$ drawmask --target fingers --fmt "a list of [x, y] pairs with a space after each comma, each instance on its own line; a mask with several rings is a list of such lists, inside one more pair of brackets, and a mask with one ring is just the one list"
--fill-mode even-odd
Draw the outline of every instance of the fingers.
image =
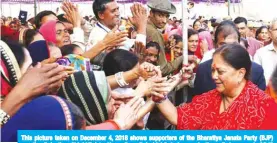
[[41, 72], [43, 72], [44, 73], [56, 68], [59, 66], [58, 63], [54, 63], [50, 64], [46, 64], [42, 66], [41, 64]]
[[116, 25], [112, 30], [112, 32], [116, 32], [118, 28], [118, 25]]
[[164, 98], [164, 95], [155, 91], [151, 91], [151, 95], [152, 95], [156, 96], [160, 98]]
[[[65, 69], [65, 67], [63, 66], [56, 66], [58, 67], [54, 68], [51, 70], [45, 73], [45, 76], [49, 78], [54, 76], [55, 75], [56, 75], [66, 70]], [[63, 72], [65, 73], [67, 72]]]
[[50, 83], [49, 90], [52, 94], [52, 91], [54, 93], [58, 91], [58, 90], [61, 86], [63, 82], [64, 81], [60, 80], [55, 82], [51, 84]]
[[53, 77], [48, 78], [48, 81], [45, 83], [50, 84], [51, 84], [63, 79], [63, 78], [67, 78], [68, 76], [69, 75], [65, 72], [63, 72], [57, 75], [51, 76]]
[[138, 98], [138, 100], [136, 100], [136, 101], [131, 107], [131, 109], [135, 111], [140, 108], [141, 104], [142, 106], [143, 98]]
[[138, 100], [139, 100], [139, 97], [135, 96], [137, 97], [135, 97], [129, 101], [126, 105], [127, 106], [132, 107], [133, 104]]

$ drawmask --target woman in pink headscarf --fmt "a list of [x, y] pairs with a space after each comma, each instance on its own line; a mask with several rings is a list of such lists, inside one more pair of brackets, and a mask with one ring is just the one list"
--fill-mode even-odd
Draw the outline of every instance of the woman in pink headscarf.
[[47, 42], [51, 42], [55, 44], [56, 44], [57, 47], [61, 47], [65, 45], [67, 45], [71, 43], [70, 38], [70, 33], [69, 35], [68, 31], [63, 23], [59, 21], [48, 21], [48, 22], [44, 24], [40, 27], [39, 31], [45, 39]]

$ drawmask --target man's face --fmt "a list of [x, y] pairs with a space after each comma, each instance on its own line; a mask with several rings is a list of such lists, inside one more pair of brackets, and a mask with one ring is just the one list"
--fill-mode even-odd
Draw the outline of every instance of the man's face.
[[242, 23], [236, 24], [236, 26], [242, 38], [243, 36], [245, 38], [246, 37], [247, 27], [245, 23], [244, 22], [240, 22]]
[[270, 32], [272, 39], [273, 43], [277, 44], [277, 23], [276, 21], [273, 25], [272, 23], [272, 27], [270, 28]]
[[120, 16], [119, 7], [117, 3], [118, 2], [112, 1], [114, 2], [110, 2], [106, 4], [106, 8], [104, 12], [103, 13], [99, 13], [99, 18], [104, 21], [104, 22], [108, 28], [112, 29], [115, 26], [120, 24]]
[[222, 33], [223, 32], [219, 33], [217, 38], [218, 40], [216, 44], [217, 48], [219, 48], [224, 45], [227, 44], [239, 43], [238, 39], [238, 35], [235, 33], [231, 34], [224, 38], [224, 34]]
[[41, 20], [41, 25], [43, 25], [43, 24], [48, 22], [49, 21], [54, 20], [58, 20], [58, 19], [55, 15], [51, 14], [50, 15], [44, 16]]
[[151, 21], [153, 22], [156, 27], [160, 29], [164, 28], [164, 25], [165, 27], [167, 20], [168, 22], [169, 15], [170, 14], [162, 12], [158, 12], [154, 11], [156, 12], [151, 11], [150, 14]]

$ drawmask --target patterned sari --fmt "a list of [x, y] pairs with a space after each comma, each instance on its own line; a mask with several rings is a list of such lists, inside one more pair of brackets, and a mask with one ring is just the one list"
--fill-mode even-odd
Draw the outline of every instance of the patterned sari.
[[248, 81], [242, 92], [240, 94], [231, 104], [225, 112], [219, 113], [220, 109], [220, 105], [222, 100], [222, 96], [217, 90], [213, 90], [203, 94], [195, 97], [191, 103], [181, 105], [177, 108], [178, 116], [177, 125], [177, 129], [181, 130], [190, 129], [216, 130], [222, 129], [225, 130], [252, 130], [277, 129], [277, 124], [273, 124], [277, 122], [277, 104], [275, 103], [273, 98], [266, 94], [255, 85], [252, 82]]

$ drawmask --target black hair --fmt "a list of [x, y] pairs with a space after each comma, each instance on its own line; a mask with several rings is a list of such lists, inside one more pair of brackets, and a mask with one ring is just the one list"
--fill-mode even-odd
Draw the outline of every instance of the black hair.
[[65, 22], [70, 23], [65, 17], [64, 19], [64, 14], [61, 14], [57, 16], [58, 20], [62, 22]]
[[41, 26], [41, 21], [44, 16], [46, 16], [51, 15], [51, 14], [56, 16], [56, 14], [55, 13], [51, 11], [46, 10], [44, 11], [43, 11], [37, 14], [35, 17], [34, 24], [35, 22], [36, 29], [39, 29]]
[[246, 72], [244, 78], [247, 80], [249, 80], [250, 75], [251, 71], [251, 65], [252, 65], [249, 54], [246, 49], [241, 46], [240, 44], [234, 43], [232, 44], [226, 44], [224, 45], [220, 48], [216, 49], [215, 53], [213, 54], [215, 55], [219, 54], [223, 59], [223, 60], [235, 69], [238, 70], [242, 68], [245, 68]]
[[224, 38], [225, 38], [231, 34], [233, 34], [235, 32], [238, 36], [238, 41], [240, 41], [240, 36], [239, 32], [234, 23], [234, 22], [228, 20], [224, 20], [226, 21], [221, 22], [218, 26], [215, 32], [214, 43], [216, 45], [217, 45], [218, 39], [218, 35], [221, 33], [223, 33]]
[[7, 44], [13, 53], [15, 57], [20, 68], [21, 68], [25, 60], [24, 47], [23, 45], [15, 41], [12, 41], [5, 38], [1, 39], [3, 41]]
[[246, 24], [247, 26], [247, 19], [243, 17], [237, 17], [236, 19], [235, 17], [234, 23], [237, 24], [242, 23], [242, 22]]
[[193, 28], [195, 26], [196, 22], [200, 22], [201, 23], [200, 19], [196, 19], [193, 23]]
[[25, 33], [25, 39], [22, 39], [25, 41], [23, 43], [25, 47], [28, 47], [33, 40], [34, 40], [34, 36], [38, 34], [38, 33], [40, 33], [35, 30], [31, 29], [27, 29]]
[[255, 38], [258, 39], [258, 35], [260, 34], [263, 29], [265, 29], [269, 30], [267, 26], [260, 26], [262, 27], [258, 28], [255, 34]]
[[199, 33], [197, 31], [192, 29], [188, 29], [188, 38], [189, 38], [193, 35], [197, 35]]
[[130, 70], [137, 65], [139, 61], [138, 62], [138, 57], [134, 54], [126, 50], [120, 49], [116, 49], [114, 50], [106, 55], [106, 56], [103, 63], [103, 69], [107, 77], [108, 76], [113, 75], [119, 72], [124, 71], [128, 71]]
[[200, 29], [196, 31], [199, 33], [207, 30], [204, 30], [206, 29], [201, 28]]
[[73, 54], [73, 53], [75, 49], [76, 48], [80, 48], [78, 45], [74, 44], [68, 44], [70, 45], [65, 45], [60, 48], [61, 50], [62, 56], [67, 56], [65, 55]]
[[277, 65], [271, 77], [271, 83], [273, 88], [275, 92], [276, 95], [277, 93]]
[[146, 44], [146, 49], [150, 48], [151, 47], [155, 47], [158, 51], [159, 54], [161, 48], [160, 47], [160, 46], [157, 42], [151, 41]]
[[182, 42], [182, 36], [178, 35], [179, 34], [174, 34], [173, 37], [174, 40], [175, 38], [175, 44], [179, 44], [177, 43]]
[[104, 12], [106, 8], [106, 4], [110, 2], [112, 2], [115, 0], [95, 0], [93, 3], [93, 10], [94, 14], [98, 21], [99, 19], [99, 15], [97, 14]]

